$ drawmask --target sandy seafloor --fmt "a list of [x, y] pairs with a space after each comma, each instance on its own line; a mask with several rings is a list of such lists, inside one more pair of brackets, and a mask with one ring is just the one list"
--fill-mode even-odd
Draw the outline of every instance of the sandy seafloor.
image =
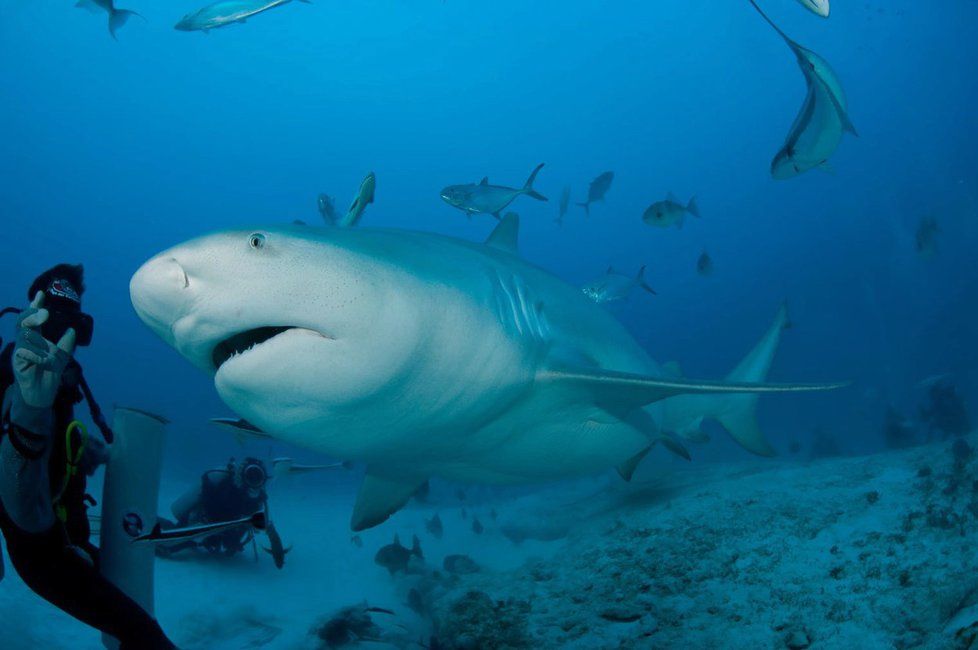
[[[969, 648], [978, 634], [978, 463], [975, 452], [955, 454], [950, 441], [871, 456], [807, 461], [761, 460], [735, 464], [648, 467], [628, 486], [609, 477], [555, 486], [531, 496], [492, 499], [486, 490], [469, 490], [464, 521], [453, 487], [433, 491], [430, 505], [413, 504], [381, 527], [362, 534], [363, 548], [354, 547], [346, 530], [354, 491], [337, 491], [305, 476], [271, 488], [273, 515], [286, 543], [295, 545], [282, 571], [264, 555], [256, 565], [251, 554], [231, 558], [157, 562], [157, 614], [164, 627], [182, 648], [321, 648], [309, 632], [314, 623], [343, 606], [364, 601], [396, 611], [374, 617], [403, 646], [431, 630], [405, 603], [409, 588], [419, 588], [446, 647], [715, 648]], [[99, 648], [98, 636], [36, 598], [17, 580], [9, 566], [0, 590], [0, 637], [3, 648]], [[406, 544], [415, 532], [421, 539], [427, 563], [394, 578], [373, 562], [374, 552], [396, 532]], [[466, 553], [483, 567], [479, 573], [448, 578], [440, 568], [448, 553]], [[437, 511], [445, 523], [445, 537], [439, 542], [424, 530], [424, 519]], [[501, 533], [503, 526], [529, 536], [564, 536], [552, 541], [527, 540], [517, 545]], [[164, 504], [183, 488], [177, 483], [164, 485]], [[474, 514], [487, 526], [482, 536], [470, 530]], [[488, 515], [492, 507], [500, 514], [496, 523]], [[399, 647], [371, 642], [362, 647]], [[978, 448], [978, 435], [966, 439]]]

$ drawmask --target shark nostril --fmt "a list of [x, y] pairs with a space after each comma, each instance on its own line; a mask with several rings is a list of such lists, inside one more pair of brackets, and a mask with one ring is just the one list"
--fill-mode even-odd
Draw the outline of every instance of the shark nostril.
[[183, 282], [183, 288], [189, 288], [190, 285], [189, 278], [185, 270], [179, 262], [174, 256], [169, 259], [176, 265], [180, 272], [182, 276]]

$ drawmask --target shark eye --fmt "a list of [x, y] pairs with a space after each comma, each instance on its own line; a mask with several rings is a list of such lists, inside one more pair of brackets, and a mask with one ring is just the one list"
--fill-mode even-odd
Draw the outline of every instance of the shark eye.
[[265, 245], [266, 238], [263, 234], [259, 233], [253, 233], [249, 238], [249, 243], [252, 248], [258, 250], [262, 249]]

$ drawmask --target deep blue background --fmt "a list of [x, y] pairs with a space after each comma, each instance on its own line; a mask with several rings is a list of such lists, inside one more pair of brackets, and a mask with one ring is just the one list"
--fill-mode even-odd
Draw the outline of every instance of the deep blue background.
[[[874, 448], [885, 401], [913, 413], [919, 396], [915, 384], [931, 374], [950, 372], [972, 402], [978, 389], [976, 329], [978, 290], [978, 153], [977, 2], [834, 2], [831, 20], [820, 20], [791, 0], [768, 0], [763, 4], [788, 33], [832, 62], [848, 92], [851, 117], [862, 137], [846, 137], [832, 162], [836, 173], [813, 172], [788, 182], [772, 181], [767, 169], [804, 98], [804, 82], [790, 51], [745, 1], [673, 0], [615, 2], [378, 0], [297, 2], [212, 34], [175, 32], [171, 26], [198, 2], [121, 1], [147, 18], [124, 26], [116, 43], [107, 34], [105, 17], [77, 10], [67, 1], [7, 0], [0, 5], [0, 219], [4, 229], [0, 301], [17, 304], [36, 273], [58, 261], [85, 262], [89, 287], [85, 307], [98, 318], [95, 347], [79, 353], [102, 400], [158, 410], [177, 421], [170, 452], [221, 459], [229, 444], [205, 424], [206, 417], [225, 413], [210, 382], [140, 325], [129, 305], [127, 280], [142, 261], [171, 244], [210, 230], [261, 222], [316, 221], [315, 195], [326, 190], [344, 207], [367, 170], [378, 174], [377, 198], [363, 224], [434, 230], [476, 240], [487, 235], [490, 218], [467, 220], [437, 198], [443, 185], [480, 179], [519, 186], [536, 163], [547, 162], [536, 186], [551, 203], [521, 199], [513, 206], [523, 217], [522, 248], [528, 258], [578, 284], [600, 274], [609, 264], [630, 272], [645, 264], [659, 297], [638, 296], [613, 308], [658, 360], [680, 359], [688, 375], [721, 376], [766, 328], [781, 299], [788, 298], [794, 323], [771, 375], [782, 380], [854, 379], [854, 387], [834, 395], [764, 399], [761, 420], [779, 447], [806, 437], [817, 423], [847, 438], [850, 449]], [[670, 193], [698, 198], [703, 218], [680, 229], [652, 230], [639, 219], [646, 206]], [[575, 208], [562, 229], [553, 223], [561, 187], [570, 184], [581, 201], [591, 178], [607, 169], [617, 174], [606, 203], [594, 206], [588, 220]], [[923, 261], [914, 251], [914, 230], [922, 216], [936, 216], [942, 228], [937, 258]], [[695, 275], [695, 261], [705, 246], [718, 268], [710, 279]], [[699, 457], [733, 450], [724, 442]]]

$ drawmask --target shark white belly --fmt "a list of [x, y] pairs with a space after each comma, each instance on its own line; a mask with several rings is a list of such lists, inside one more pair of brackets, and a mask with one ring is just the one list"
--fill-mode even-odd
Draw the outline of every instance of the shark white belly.
[[781, 329], [777, 323], [728, 382], [699, 382], [667, 377], [619, 323], [570, 284], [520, 259], [515, 251], [516, 219], [504, 219], [484, 246], [432, 234], [388, 230], [287, 227], [218, 233], [193, 240], [155, 256], [134, 275], [130, 286], [134, 308], [146, 324], [198, 367], [213, 374], [218, 393], [232, 410], [270, 435], [337, 458], [367, 463], [368, 473], [353, 515], [354, 530], [381, 523], [431, 476], [490, 483], [534, 482], [578, 476], [618, 465], [625, 476], [658, 439], [679, 448], [664, 429], [678, 430], [701, 417], [718, 417], [745, 446], [761, 453], [769, 450], [753, 423], [754, 393], [818, 389], [831, 386], [752, 384], [764, 378]]

